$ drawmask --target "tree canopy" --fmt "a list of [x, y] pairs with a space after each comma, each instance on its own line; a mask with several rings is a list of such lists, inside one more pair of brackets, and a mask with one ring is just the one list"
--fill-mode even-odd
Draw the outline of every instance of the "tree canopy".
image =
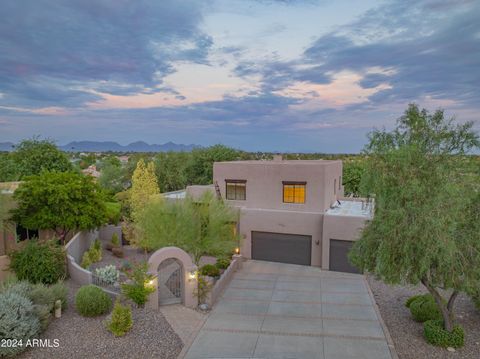
[[237, 220], [237, 213], [222, 201], [217, 199], [212, 193], [207, 192], [197, 200], [189, 197], [181, 201], [172, 201], [160, 200], [150, 202], [143, 213], [137, 224], [138, 242], [141, 247], [150, 250], [154, 250], [166, 246], [176, 246], [191, 254], [194, 262], [198, 265], [201, 257], [205, 255], [210, 255], [219, 257], [231, 254], [237, 245], [237, 239], [233, 227]]
[[71, 172], [43, 172], [39, 175], [27, 177], [13, 194], [18, 206], [12, 210], [13, 219], [24, 227], [30, 229], [51, 229], [55, 231], [60, 240], [64, 242], [67, 234], [73, 230], [80, 230], [93, 229], [107, 222], [107, 215], [103, 197], [100, 193], [100, 188], [91, 177]]
[[59, 150], [55, 144], [51, 141], [46, 139], [42, 140], [33, 137], [32, 139], [24, 140], [18, 144], [10, 155], [16, 169], [18, 177], [22, 179], [26, 176], [37, 175], [44, 171], [55, 171], [60, 172], [71, 171], [73, 167], [65, 153]]
[[[356, 266], [373, 273], [388, 283], [417, 284], [421, 281], [434, 297], [443, 314], [445, 329], [451, 331], [453, 327], [453, 305], [458, 292], [467, 289], [480, 279], [480, 234], [467, 229], [466, 221], [476, 216], [471, 182], [465, 181], [458, 164], [461, 155], [478, 145], [478, 137], [472, 129], [472, 123], [457, 125], [450, 119], [445, 119], [443, 111], [439, 110], [431, 114], [425, 110], [419, 110], [416, 105], [410, 105], [398, 122], [397, 128], [391, 132], [375, 131], [370, 134], [370, 142], [365, 149], [369, 157], [367, 170], [362, 183], [363, 191], [375, 195], [375, 216], [363, 231], [361, 239], [354, 244], [350, 257]], [[448, 302], [440, 296], [439, 288], [450, 289], [451, 293]]]

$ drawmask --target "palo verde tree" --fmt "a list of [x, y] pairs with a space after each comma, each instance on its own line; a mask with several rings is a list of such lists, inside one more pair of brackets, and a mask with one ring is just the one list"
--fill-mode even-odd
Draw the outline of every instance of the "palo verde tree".
[[94, 182], [92, 178], [78, 173], [68, 172], [44, 172], [40, 175], [27, 177], [15, 192], [13, 197], [18, 206], [12, 210], [13, 220], [28, 229], [52, 229], [64, 245], [67, 234], [73, 230], [84, 230], [96, 228], [107, 221], [106, 207], [98, 185]]
[[[456, 165], [460, 156], [479, 144], [477, 135], [472, 131], [472, 122], [456, 126], [451, 119], [445, 119], [443, 111], [439, 110], [432, 114], [411, 104], [392, 132], [375, 131], [370, 134], [370, 142], [366, 147], [369, 161], [363, 184], [364, 188], [375, 195], [376, 201], [375, 216], [363, 231], [361, 239], [354, 244], [350, 257], [353, 264], [362, 269], [373, 273], [386, 282], [394, 284], [423, 284], [435, 299], [442, 313], [445, 330], [452, 331], [454, 323], [453, 307], [458, 293], [471, 287], [480, 277], [480, 234], [465, 229], [465, 219], [474, 215], [475, 206], [470, 206], [474, 198], [469, 198], [468, 186]], [[444, 289], [450, 295], [445, 299], [439, 289]]]
[[135, 223], [139, 219], [142, 212], [149, 201], [156, 195], [160, 193], [156, 175], [155, 172], [155, 167], [153, 161], [146, 164], [144, 160], [140, 159], [137, 164], [132, 177], [132, 185], [129, 196], [131, 216]]
[[166, 246], [177, 246], [190, 254], [195, 264], [199, 265], [200, 258], [205, 255], [210, 255], [220, 257], [232, 253], [237, 244], [237, 239], [232, 226], [237, 222], [237, 214], [221, 200], [217, 199], [212, 193], [207, 192], [197, 199], [189, 196], [183, 200], [179, 201], [156, 200], [149, 203], [137, 224], [139, 244], [143, 249], [154, 250]]

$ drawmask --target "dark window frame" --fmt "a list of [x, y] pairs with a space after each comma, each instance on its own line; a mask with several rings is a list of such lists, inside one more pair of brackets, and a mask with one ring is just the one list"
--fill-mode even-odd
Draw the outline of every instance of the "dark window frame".
[[[228, 200], [242, 200], [242, 201], [246, 200], [246, 186], [247, 180], [233, 179], [225, 179], [225, 198]], [[235, 184], [235, 193], [234, 198], [229, 198], [228, 195], [228, 186], [233, 184], [234, 186]], [[237, 188], [242, 188], [244, 189], [243, 194], [243, 198], [239, 198], [240, 196], [238, 195]], [[242, 184], [244, 186], [237, 186], [238, 184]]]
[[[305, 204], [306, 202], [307, 182], [305, 181], [282, 181], [282, 199], [283, 203], [292, 204]], [[295, 186], [303, 186], [304, 188], [304, 201], [302, 202], [295, 202]], [[294, 186], [293, 191], [293, 201], [291, 202], [285, 200], [285, 185]]]

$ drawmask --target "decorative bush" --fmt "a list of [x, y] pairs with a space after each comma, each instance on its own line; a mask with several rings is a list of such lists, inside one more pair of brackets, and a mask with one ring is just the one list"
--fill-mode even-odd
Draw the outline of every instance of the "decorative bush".
[[53, 294], [55, 301], [60, 300], [61, 302], [61, 306], [63, 310], [67, 308], [67, 301], [68, 289], [63, 282], [64, 281], [60, 281], [50, 286], [50, 290], [54, 293]]
[[66, 259], [64, 249], [53, 241], [42, 242], [35, 240], [30, 240], [23, 249], [13, 252], [10, 256], [11, 262], [10, 267], [15, 273], [18, 279], [23, 280], [27, 280], [32, 283], [38, 283], [51, 284], [55, 283], [66, 276]]
[[83, 316], [90, 317], [101, 315], [107, 313], [110, 309], [112, 305], [112, 301], [109, 295], [105, 293], [102, 289], [93, 285], [87, 285], [81, 287], [76, 294], [75, 303], [77, 311]]
[[212, 283], [208, 282], [202, 275], [198, 276], [198, 282], [197, 287], [194, 291], [194, 294], [198, 299], [199, 304], [203, 304], [205, 303], [209, 293], [211, 291], [212, 287]]
[[34, 312], [38, 319], [40, 324], [40, 332], [42, 332], [46, 330], [50, 322], [51, 318], [51, 310], [53, 309], [53, 305], [52, 307], [45, 305], [34, 304], [33, 307]]
[[418, 299], [423, 297], [425, 295], [415, 295], [407, 299], [406, 303], [405, 301], [405, 306], [409, 309], [412, 302], [417, 300]]
[[90, 246], [90, 247], [83, 255], [81, 265], [83, 268], [87, 268], [92, 264], [101, 261], [102, 257], [102, 251], [101, 244], [100, 240], [96, 239]]
[[1, 285], [0, 292], [5, 293], [5, 292], [14, 293], [24, 297], [29, 298], [29, 294], [32, 288], [32, 284], [31, 284], [27, 281], [18, 281], [15, 277], [14, 279], [7, 281], [6, 281]]
[[111, 244], [114, 246], [120, 246], [120, 241], [118, 236], [117, 233], [113, 233], [111, 240]]
[[51, 288], [41, 283], [38, 283], [32, 287], [31, 291], [27, 295], [32, 302], [36, 305], [45, 306], [48, 310], [48, 312], [52, 312], [54, 304], [56, 300], [54, 293]]
[[111, 332], [116, 336], [122, 336], [126, 334], [131, 328], [133, 323], [132, 318], [131, 307], [122, 305], [119, 301], [116, 301], [110, 319], [106, 323], [107, 329]]
[[[10, 292], [0, 293], [0, 338], [4, 339], [14, 339], [21, 340], [24, 344], [27, 340], [37, 336], [41, 328], [40, 323], [31, 301], [28, 299], [16, 293]], [[24, 347], [19, 346], [15, 347], [0, 346], [0, 356], [13, 356], [24, 350]]]
[[126, 283], [122, 284], [121, 288], [124, 295], [130, 299], [135, 303], [140, 306], [144, 305], [148, 299], [148, 296], [155, 291], [155, 288], [148, 283], [154, 278], [147, 273], [148, 269], [148, 264], [144, 262], [133, 264], [131, 269], [124, 272], [129, 279], [130, 279], [130, 283]]
[[101, 280], [107, 284], [112, 285], [119, 281], [119, 272], [115, 266], [116, 265], [108, 265], [106, 266], [101, 268], [97, 268], [95, 271], [95, 275], [101, 279]]
[[415, 321], [420, 322], [424, 322], [428, 320], [440, 320], [442, 317], [440, 310], [433, 297], [429, 294], [424, 294], [426, 295], [421, 296], [414, 300], [410, 303], [409, 308], [413, 317]]
[[214, 265], [210, 264], [206, 264], [200, 268], [200, 274], [206, 276], [215, 277], [219, 277], [220, 275], [220, 270]]
[[427, 342], [433, 345], [443, 347], [448, 347], [459, 348], [464, 345], [464, 331], [462, 327], [458, 325], [455, 325], [451, 333], [443, 328], [443, 320], [429, 320], [424, 323], [424, 335]]
[[221, 259], [217, 259], [217, 261], [215, 265], [218, 269], [227, 269], [229, 266], [231, 262], [229, 259], [223, 258]]

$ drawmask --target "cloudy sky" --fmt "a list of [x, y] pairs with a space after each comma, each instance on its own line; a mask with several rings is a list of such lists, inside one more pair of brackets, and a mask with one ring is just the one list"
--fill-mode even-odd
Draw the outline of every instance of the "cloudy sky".
[[364, 145], [368, 131], [375, 127], [391, 127], [409, 103], [414, 102], [431, 110], [441, 108], [461, 122], [473, 120], [480, 129], [480, 0], [448, 0], [347, 1], [341, 0], [170, 0], [3, 0], [0, 4], [0, 141], [15, 141], [34, 135], [48, 136], [61, 144], [74, 140], [116, 141], [122, 144], [140, 140], [150, 143], [174, 142], [207, 145], [221, 143], [246, 150], [356, 152]]

